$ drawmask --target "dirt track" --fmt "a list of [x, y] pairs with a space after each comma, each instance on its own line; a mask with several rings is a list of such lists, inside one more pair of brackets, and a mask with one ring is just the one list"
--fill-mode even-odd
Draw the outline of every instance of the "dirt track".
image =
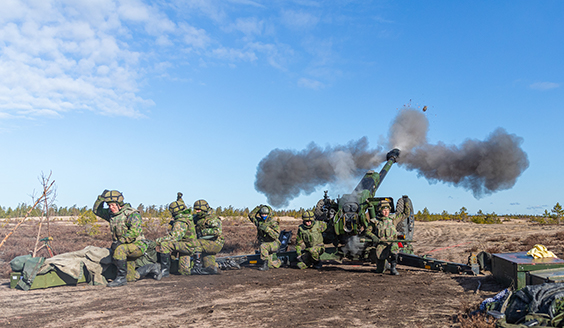
[[[101, 327], [105, 326], [142, 327], [248, 327], [292, 327], [296, 326], [321, 327], [458, 327], [456, 316], [465, 310], [503, 289], [489, 275], [480, 275], [475, 277], [441, 273], [399, 266], [400, 276], [373, 273], [371, 266], [327, 265], [321, 270], [300, 270], [288, 268], [261, 272], [253, 268], [223, 272], [220, 276], [173, 276], [162, 281], [142, 280], [120, 288], [97, 287], [84, 285], [52, 288], [25, 292], [8, 288], [8, 280], [4, 279], [0, 289], [0, 326], [15, 327]], [[562, 249], [554, 227], [512, 222], [498, 225], [478, 225], [470, 223], [442, 222], [416, 222], [416, 254], [430, 253], [436, 258], [465, 263], [470, 250], [487, 248], [513, 251], [526, 249], [530, 243], [542, 243], [562, 257]]]

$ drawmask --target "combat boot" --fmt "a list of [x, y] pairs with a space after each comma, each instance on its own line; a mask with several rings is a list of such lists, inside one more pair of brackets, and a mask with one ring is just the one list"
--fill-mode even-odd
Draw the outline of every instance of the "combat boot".
[[161, 269], [161, 265], [157, 263], [152, 263], [143, 266], [139, 268], [137, 268], [137, 272], [139, 273], [140, 277], [139, 279], [141, 279], [148, 275], [148, 274], [152, 274], [153, 278], [156, 280], [161, 280], [163, 276], [162, 270]]
[[202, 270], [203, 271], [207, 274], [214, 275], [221, 274], [221, 273], [218, 268], [219, 267], [209, 266], [211, 267], [207, 267]]
[[116, 265], [117, 269], [117, 277], [111, 282], [107, 284], [107, 287], [118, 287], [123, 286], [127, 284], [127, 277], [126, 279], [127, 271], [127, 261], [125, 260], [114, 260], [114, 264]]
[[[161, 271], [160, 277], [163, 278], [169, 277], [170, 273], [171, 259], [171, 254], [169, 253], [159, 253], [160, 257], [160, 261]], [[161, 279], [156, 279], [159, 280]]]
[[398, 259], [398, 254], [392, 254], [390, 257], [390, 274], [393, 275], [399, 275], [399, 273], [396, 268], [397, 263]]
[[264, 261], [262, 267], [259, 268], [260, 271], [267, 271], [269, 270], [268, 261]]
[[202, 264], [201, 253], [195, 253], [194, 256], [194, 265], [191, 271], [191, 274], [194, 275], [206, 275], [210, 274], [208, 271], [204, 270]]
[[319, 260], [318, 260], [314, 263], [313, 268], [317, 269], [321, 269], [322, 267], [322, 262]]

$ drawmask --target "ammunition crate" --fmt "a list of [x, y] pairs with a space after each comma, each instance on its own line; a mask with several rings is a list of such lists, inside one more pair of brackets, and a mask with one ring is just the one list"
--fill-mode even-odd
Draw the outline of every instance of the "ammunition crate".
[[534, 285], [546, 283], [564, 283], [564, 268], [555, 268], [553, 269], [541, 270], [529, 272], [527, 275], [527, 285]]
[[498, 282], [506, 286], [512, 286], [517, 290], [527, 286], [527, 273], [535, 271], [559, 268], [564, 268], [564, 260], [553, 258], [548, 258], [534, 259], [533, 257], [526, 254], [528, 252], [517, 252], [513, 253], [504, 253], [492, 254], [492, 273]]

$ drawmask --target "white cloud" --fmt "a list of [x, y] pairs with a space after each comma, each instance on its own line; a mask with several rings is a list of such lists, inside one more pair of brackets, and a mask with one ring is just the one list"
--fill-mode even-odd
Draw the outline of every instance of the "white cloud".
[[298, 83], [298, 86], [306, 88], [308, 88], [316, 90], [320, 89], [324, 87], [324, 85], [323, 83], [319, 81], [306, 78], [300, 78], [297, 83]]
[[282, 22], [288, 27], [292, 29], [310, 29], [316, 26], [319, 21], [318, 17], [306, 12], [301, 11], [289, 10], [282, 10], [281, 15]]
[[554, 89], [560, 87], [560, 84], [551, 82], [538, 82], [530, 85], [528, 86], [532, 89], [537, 90], [547, 90]]
[[22, 116], [26, 117], [41, 116], [57, 116], [61, 113], [73, 110], [88, 110], [104, 114], [137, 117], [143, 116], [136, 108], [153, 102], [137, 96], [139, 75], [142, 70], [139, 66], [142, 53], [131, 49], [127, 41], [133, 33], [122, 21], [131, 21], [144, 24], [145, 29], [156, 34], [171, 31], [174, 24], [150, 7], [138, 1], [123, 1], [103, 0], [80, 2], [68, 0], [8, 2], [7, 6], [12, 10], [8, 13], [3, 9], [0, 19], [4, 24], [0, 25], [0, 75], [0, 112], [5, 113], [1, 117]]

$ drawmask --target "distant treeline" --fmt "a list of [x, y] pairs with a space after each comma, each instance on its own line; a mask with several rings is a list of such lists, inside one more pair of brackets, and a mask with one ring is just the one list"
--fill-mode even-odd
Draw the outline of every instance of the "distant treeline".
[[[448, 213], [446, 210], [439, 214], [431, 213], [426, 207], [415, 214], [415, 220], [421, 221], [453, 220], [467, 222], [471, 222], [483, 224], [489, 224], [500, 223], [504, 220], [515, 219], [528, 219], [534, 222], [545, 224], [560, 224], [564, 215], [564, 211], [558, 202], [551, 210], [547, 210], [541, 215], [523, 215], [519, 214], [499, 215], [494, 212], [490, 213], [483, 213], [481, 209], [474, 215], [470, 215], [464, 206], [458, 211], [453, 214]], [[87, 206], [81, 207], [74, 205], [70, 207], [59, 207], [52, 205], [49, 210], [49, 217], [69, 216], [76, 217], [82, 216], [91, 210]], [[141, 213], [143, 217], [162, 218], [170, 218], [171, 216], [167, 206], [163, 205], [158, 206], [156, 205], [145, 206], [141, 203], [137, 208]], [[18, 205], [15, 209], [0, 206], [0, 218], [10, 218], [23, 217], [31, 209], [31, 205], [23, 203]], [[248, 208], [237, 209], [232, 206], [224, 207], [219, 207], [215, 208], [215, 213], [222, 217], [247, 217], [250, 211]], [[281, 210], [275, 211], [275, 216], [283, 216], [299, 218], [306, 209], [301, 208], [298, 210]], [[31, 211], [30, 216], [35, 217], [42, 216], [43, 212], [42, 208], [38, 207]]]
[[[49, 209], [49, 217], [59, 217], [66, 216], [79, 217], [92, 210], [86, 206], [80, 207], [74, 205], [70, 207], [59, 207], [53, 204]], [[143, 217], [162, 218], [167, 218], [171, 217], [168, 206], [162, 205], [159, 206], [155, 205], [146, 206], [141, 204], [136, 207]], [[16, 218], [25, 216], [32, 207], [33, 206], [23, 203], [18, 205], [15, 209], [0, 206], [0, 218]], [[238, 217], [242, 216], [247, 217], [250, 211], [249, 208], [237, 209], [232, 206], [224, 207], [219, 207], [215, 208], [215, 213], [220, 216], [225, 217]], [[307, 209], [301, 208], [298, 210], [279, 210], [275, 212], [275, 216], [280, 216], [301, 217], [302, 213]], [[38, 206], [29, 213], [29, 217], [39, 217], [43, 215], [43, 208]]]

